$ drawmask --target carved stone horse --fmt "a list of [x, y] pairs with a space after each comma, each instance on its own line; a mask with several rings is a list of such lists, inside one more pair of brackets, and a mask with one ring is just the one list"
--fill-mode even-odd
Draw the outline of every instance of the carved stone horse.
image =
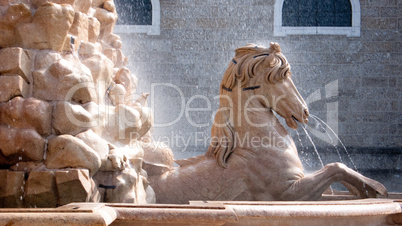
[[180, 165], [161, 175], [155, 176], [149, 178], [156, 195], [156, 203], [186, 203], [190, 200], [243, 200], [258, 201], [281, 200], [318, 200], [324, 191], [334, 182], [341, 182], [353, 193], [362, 198], [367, 197], [376, 197], [376, 193], [386, 196], [388, 191], [382, 184], [358, 173], [341, 163], [328, 164], [322, 169], [306, 177], [293, 140], [275, 116], [273, 110], [286, 120], [286, 124], [296, 130], [298, 123], [307, 123], [309, 114], [306, 104], [298, 92], [291, 79], [290, 66], [282, 53], [277, 43], [271, 43], [269, 48], [248, 45], [237, 49], [222, 80], [220, 90], [220, 104], [211, 131], [211, 141], [208, 151], [203, 155], [188, 159], [175, 161]]

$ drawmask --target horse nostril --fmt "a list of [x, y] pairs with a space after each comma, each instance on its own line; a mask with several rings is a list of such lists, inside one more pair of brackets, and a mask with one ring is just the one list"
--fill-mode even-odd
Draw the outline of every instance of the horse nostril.
[[307, 117], [309, 116], [309, 112], [308, 109], [305, 109], [304, 112]]

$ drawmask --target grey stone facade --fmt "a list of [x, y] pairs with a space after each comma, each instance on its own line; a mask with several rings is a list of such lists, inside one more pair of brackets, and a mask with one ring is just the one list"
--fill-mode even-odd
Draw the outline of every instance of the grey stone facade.
[[[212, 123], [211, 119], [218, 106], [217, 100], [213, 97], [218, 95], [220, 81], [236, 48], [251, 43], [268, 46], [271, 41], [280, 43], [283, 52], [292, 66], [293, 79], [302, 96], [307, 99], [320, 91], [319, 100], [309, 102], [310, 112], [327, 122], [337, 123], [337, 133], [352, 156], [369, 156], [370, 160], [358, 159], [354, 161], [360, 170], [382, 169], [389, 173], [389, 180], [400, 181], [402, 138], [402, 111], [401, 40], [400, 31], [402, 27], [401, 0], [361, 0], [361, 37], [351, 37], [332, 35], [294, 35], [283, 37], [273, 37], [274, 0], [160, 0], [161, 32], [159, 36], [150, 36], [143, 34], [120, 34], [124, 44], [124, 52], [129, 58], [129, 69], [139, 77], [139, 91], [151, 93], [149, 104], [155, 107], [154, 111], [156, 124], [164, 124], [175, 121], [180, 114], [180, 107], [202, 108], [206, 111], [186, 111], [177, 123], [154, 129], [155, 138], [168, 144], [175, 152], [176, 158], [182, 158], [205, 152], [208, 146], [207, 141]], [[302, 130], [298, 129], [299, 137], [295, 132], [291, 131], [307, 169], [319, 168], [310, 162], [318, 160]], [[324, 164], [333, 161], [340, 161], [334, 149], [339, 149], [344, 159], [348, 161], [341, 144], [337, 143], [337, 148], [311, 135], [322, 157]], [[184, 103], [177, 90], [171, 87], [176, 86], [184, 95]], [[337, 86], [335, 93], [329, 90]], [[160, 85], [167, 82], [173, 86]]]

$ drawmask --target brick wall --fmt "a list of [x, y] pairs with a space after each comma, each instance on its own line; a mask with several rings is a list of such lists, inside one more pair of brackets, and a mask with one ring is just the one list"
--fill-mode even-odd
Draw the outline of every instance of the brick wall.
[[[337, 128], [339, 136], [346, 147], [359, 150], [367, 148], [371, 153], [381, 149], [384, 157], [389, 149], [397, 154], [389, 160], [396, 156], [400, 164], [402, 142], [401, 103], [402, 88], [401, 63], [401, 39], [400, 32], [402, 25], [401, 0], [361, 0], [361, 37], [354, 37], [323, 35], [299, 35], [280, 37], [273, 37], [274, 0], [161, 0], [161, 34], [157, 36], [149, 36], [142, 34], [121, 34], [125, 48], [124, 52], [129, 58], [129, 68], [140, 78], [139, 91], [150, 92], [153, 83], [155, 92], [151, 93], [151, 101], [155, 107], [155, 123], [160, 124], [174, 121], [179, 115], [181, 104], [205, 108], [211, 103], [211, 111], [188, 112], [189, 121], [184, 114], [178, 123], [160, 128], [155, 128], [155, 136], [171, 146], [175, 151], [176, 158], [186, 157], [204, 152], [209, 144], [199, 140], [210, 135], [211, 118], [218, 105], [213, 97], [218, 95], [221, 78], [236, 48], [249, 43], [254, 43], [267, 46], [272, 41], [280, 43], [284, 54], [290, 62], [292, 67], [293, 79], [302, 96], [306, 99], [319, 90], [322, 98], [309, 104], [310, 112], [327, 122], [338, 123]], [[306, 138], [303, 131], [299, 130], [299, 136], [292, 131], [293, 136], [303, 155], [311, 145]], [[332, 146], [327, 142], [323, 142], [313, 136], [313, 138], [320, 151], [325, 152]], [[183, 91], [185, 102], [179, 97], [179, 92], [171, 87], [155, 86], [155, 83], [171, 83]], [[326, 98], [330, 82], [338, 82], [338, 91]], [[190, 122], [201, 124], [208, 126], [193, 126]], [[204, 95], [205, 99], [198, 98], [194, 95]]]

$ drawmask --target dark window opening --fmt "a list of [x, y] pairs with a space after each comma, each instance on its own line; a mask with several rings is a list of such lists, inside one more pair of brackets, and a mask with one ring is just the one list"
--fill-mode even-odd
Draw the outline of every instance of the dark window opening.
[[151, 0], [114, 0], [118, 16], [117, 25], [152, 25], [152, 5]]
[[317, 27], [321, 26], [336, 27], [352, 27], [352, 8], [350, 0], [285, 0], [283, 4], [282, 13], [282, 26], [300, 27]]

